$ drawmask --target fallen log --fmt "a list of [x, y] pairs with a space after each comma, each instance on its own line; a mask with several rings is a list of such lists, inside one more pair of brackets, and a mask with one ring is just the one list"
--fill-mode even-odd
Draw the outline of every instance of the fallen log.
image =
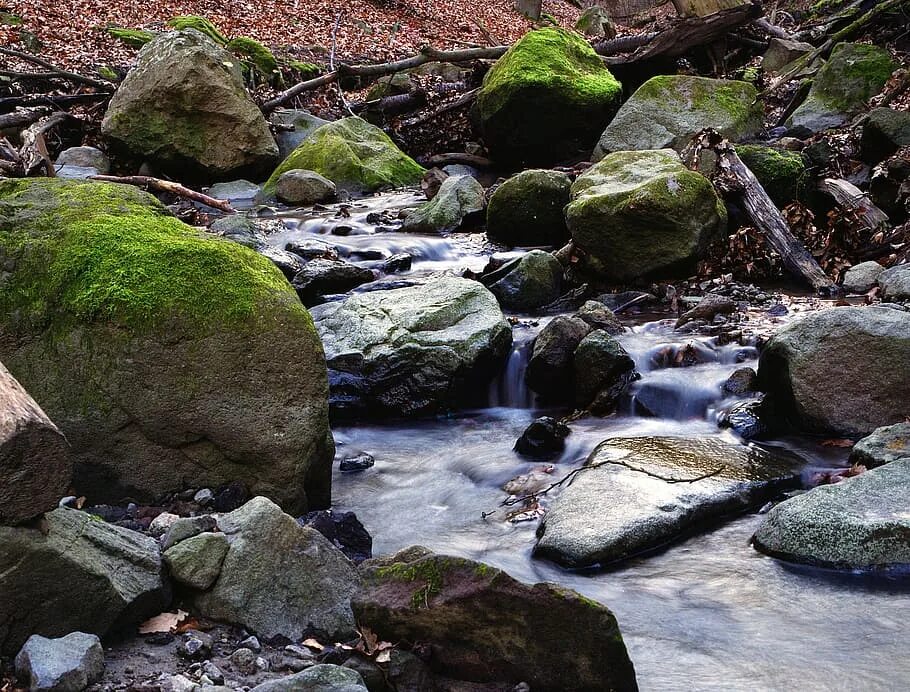
[[493, 161], [485, 157], [464, 153], [453, 152], [440, 154], [427, 157], [426, 161], [427, 167], [440, 167], [451, 164], [460, 164], [472, 166], [478, 168], [490, 168], [494, 166]]
[[702, 131], [684, 153], [684, 158], [690, 167], [697, 167], [701, 151], [713, 151], [717, 158], [713, 182], [722, 195], [735, 197], [747, 213], [753, 226], [762, 233], [769, 245], [781, 258], [785, 267], [792, 275], [803, 280], [822, 296], [838, 295], [839, 288], [824, 272], [811, 254], [792, 233], [786, 221], [750, 169], [744, 164], [736, 153], [734, 147], [715, 130], [708, 129]]
[[50, 177], [55, 177], [55, 171], [53, 163], [50, 157], [46, 142], [46, 136], [51, 130], [74, 118], [69, 113], [59, 111], [46, 117], [42, 118], [24, 130], [21, 135], [22, 145], [19, 151], [19, 157], [23, 176], [31, 176], [40, 169], [44, 168], [45, 174]]
[[889, 223], [889, 218], [886, 213], [876, 206], [866, 194], [849, 182], [841, 179], [825, 178], [819, 184], [819, 189], [832, 197], [837, 204], [843, 209], [853, 213], [854, 217], [861, 223], [866, 230], [873, 234], [887, 227]]
[[50, 113], [48, 108], [35, 108], [37, 109], [18, 111], [0, 116], [0, 130], [24, 127], [30, 125]]
[[97, 175], [90, 178], [92, 180], [117, 183], [136, 186], [149, 190], [168, 193], [203, 204], [229, 214], [237, 213], [229, 203], [190, 189], [178, 183], [147, 176], [123, 176]]
[[405, 71], [430, 62], [459, 63], [482, 59], [495, 59], [501, 57], [509, 46], [501, 46], [485, 48], [472, 48], [449, 51], [438, 50], [428, 46], [414, 56], [393, 62], [376, 64], [351, 65], [339, 64], [334, 70], [313, 79], [298, 83], [263, 104], [261, 108], [265, 113], [269, 113], [285, 103], [305, 92], [334, 82], [344, 77], [379, 77]]

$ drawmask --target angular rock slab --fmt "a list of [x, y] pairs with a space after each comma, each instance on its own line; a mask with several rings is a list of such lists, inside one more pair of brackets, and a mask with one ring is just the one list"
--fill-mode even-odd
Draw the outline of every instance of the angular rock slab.
[[18, 678], [28, 681], [30, 692], [80, 692], [102, 677], [104, 669], [104, 651], [98, 636], [79, 632], [74, 632], [57, 639], [49, 639], [36, 634], [31, 636], [16, 657], [15, 666]]
[[832, 485], [819, 486], [803, 494], [785, 501], [772, 508], [753, 538], [754, 547], [765, 553], [788, 561], [835, 568], [867, 570], [898, 568], [902, 570], [910, 568], [910, 456], [895, 461]]
[[910, 457], [910, 422], [906, 422], [878, 428], [869, 435], [857, 442], [851, 451], [849, 459], [850, 463], [863, 465], [870, 469], [906, 457]]
[[600, 444], [586, 461], [587, 470], [580, 472], [555, 500], [540, 526], [534, 554], [573, 568], [612, 563], [670, 543], [704, 524], [762, 503], [784, 488], [799, 486], [799, 474], [792, 463], [759, 449], [728, 443], [718, 438], [637, 437], [608, 439]]
[[195, 604], [202, 616], [242, 625], [264, 638], [282, 635], [297, 642], [307, 633], [322, 632], [333, 638], [350, 636], [355, 628], [350, 599], [358, 584], [354, 566], [337, 548], [317, 531], [300, 525], [267, 498], [256, 497], [239, 509], [218, 518], [219, 527], [231, 543], [217, 579], [211, 590], [195, 598]]
[[318, 664], [296, 674], [263, 683], [252, 688], [251, 692], [367, 692], [367, 689], [359, 673], [349, 668], [330, 664]]
[[390, 557], [362, 563], [364, 585], [352, 602], [358, 620], [386, 640], [417, 642], [431, 644], [430, 666], [447, 677], [482, 683], [527, 683], [533, 691], [608, 690], [636, 691], [635, 673], [613, 613], [607, 607], [553, 583], [523, 584], [497, 568], [465, 559], [436, 555], [416, 545]]
[[0, 524], [12, 525], [24, 522], [54, 508], [60, 498], [66, 495], [72, 479], [72, 466], [66, 439], [41, 408], [0, 362]]
[[39, 528], [0, 528], [0, 626], [0, 651], [13, 654], [30, 635], [59, 636], [78, 630], [103, 635], [115, 627], [132, 623], [159, 612], [169, 604], [169, 590], [162, 578], [162, 565], [157, 542], [141, 534], [104, 523], [83, 512], [66, 508], [59, 508], [45, 515]]
[[447, 177], [442, 183], [435, 197], [411, 212], [405, 219], [400, 230], [404, 232], [429, 233], [444, 233], [457, 230], [468, 218], [483, 211], [485, 207], [484, 190], [480, 183], [468, 174]]
[[479, 282], [453, 277], [441, 277], [417, 286], [358, 294], [346, 300], [320, 305], [312, 309], [317, 331], [322, 339], [329, 369], [330, 404], [336, 412], [363, 411], [397, 415], [409, 415], [454, 407], [476, 390], [483, 390], [506, 355], [511, 343], [511, 331], [493, 295]]

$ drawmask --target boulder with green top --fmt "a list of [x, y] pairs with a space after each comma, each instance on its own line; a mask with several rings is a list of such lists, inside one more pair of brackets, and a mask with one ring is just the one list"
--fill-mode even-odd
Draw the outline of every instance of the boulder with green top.
[[40, 526], [18, 527], [0, 527], [0, 642], [0, 653], [13, 655], [32, 633], [54, 638], [78, 630], [103, 636], [114, 628], [135, 624], [169, 606], [170, 593], [162, 575], [162, 564], [157, 543], [154, 539], [129, 530], [108, 524], [86, 513], [74, 509], [58, 508], [43, 516]]
[[277, 161], [278, 149], [263, 115], [246, 91], [236, 58], [193, 28], [158, 35], [140, 51], [137, 62], [113, 96], [102, 124], [102, 133], [123, 144], [134, 155], [150, 158], [161, 170], [178, 174], [183, 181], [189, 177], [227, 179], [244, 173], [257, 174], [265, 171]]
[[783, 502], [772, 508], [752, 539], [755, 547], [763, 552], [788, 561], [849, 570], [874, 570], [897, 569], [905, 572], [910, 566], [910, 514], [906, 511], [910, 503], [910, 456], [831, 485], [820, 486]]
[[565, 174], [557, 171], [532, 169], [521, 172], [502, 183], [491, 196], [487, 211], [487, 234], [490, 239], [510, 246], [560, 246], [569, 239], [563, 210], [570, 198], [571, 179]]
[[563, 276], [563, 267], [553, 254], [540, 250], [533, 250], [507, 263], [495, 271], [483, 277], [482, 280], [497, 298], [503, 307], [511, 310], [528, 312], [553, 302], [560, 296]]
[[267, 259], [236, 243], [203, 234], [175, 219], [155, 198], [133, 187], [115, 184], [42, 179], [0, 181], [0, 263], [11, 269], [0, 297], [0, 358], [57, 424], [71, 445], [77, 491], [99, 502], [117, 502], [128, 496], [142, 502], [183, 487], [217, 486], [235, 480], [295, 511], [328, 505], [333, 445], [328, 425], [327, 379], [323, 350], [310, 317], [283, 276]]
[[467, 175], [450, 176], [443, 181], [436, 195], [430, 200], [408, 214], [401, 227], [402, 232], [431, 233], [445, 233], [457, 230], [463, 226], [468, 226], [485, 208], [484, 188], [476, 179]]
[[573, 241], [585, 254], [583, 268], [603, 279], [616, 282], [639, 280], [646, 277], [677, 277], [690, 275], [711, 240], [722, 232], [726, 224], [726, 210], [710, 181], [700, 174], [687, 169], [672, 149], [647, 151], [623, 151], [610, 154], [578, 178], [572, 187], [572, 200], [566, 208], [566, 218]]
[[835, 46], [828, 61], [816, 74], [807, 98], [793, 113], [787, 121], [787, 126], [805, 128], [815, 132], [843, 125], [854, 114], [862, 108], [866, 101], [881, 90], [896, 66], [886, 49], [874, 45], [855, 43], [841, 43]]
[[604, 131], [593, 153], [594, 160], [599, 160], [611, 152], [626, 150], [645, 150], [667, 148], [682, 149], [696, 133], [705, 128], [713, 128], [734, 142], [756, 134], [761, 130], [763, 113], [756, 88], [751, 84], [742, 81], [713, 79], [686, 75], [659, 75], [648, 80], [626, 101]]
[[399, 149], [381, 129], [357, 117], [349, 117], [323, 125], [311, 133], [274, 171], [263, 187], [263, 196], [274, 196], [279, 177], [288, 170], [299, 169], [315, 171], [331, 181], [340, 189], [355, 193], [371, 192], [383, 188], [392, 188], [418, 184], [425, 170]]
[[909, 413], [907, 393], [910, 389], [910, 312], [882, 306], [833, 308], [814, 313], [792, 322], [775, 334], [762, 352], [758, 372], [760, 387], [768, 393], [767, 407], [795, 427], [826, 434], [864, 435], [883, 425], [902, 422]]
[[500, 569], [465, 559], [434, 554], [416, 545], [391, 556], [365, 562], [360, 569], [365, 583], [352, 602], [357, 620], [385, 640], [399, 642], [420, 642], [433, 652], [428, 662], [434, 671], [460, 681], [496, 684], [495, 689], [510, 689], [523, 682], [533, 690], [559, 690], [580, 692], [584, 690], [637, 690], [636, 677], [615, 617], [606, 606], [552, 583], [522, 584]]
[[486, 74], [476, 102], [485, 142], [496, 159], [508, 164], [550, 164], [575, 156], [579, 150], [589, 149], [617, 106], [621, 93], [621, 86], [583, 37], [571, 31], [550, 27], [529, 32], [509, 49]]
[[295, 109], [278, 109], [272, 113], [269, 119], [269, 123], [281, 127], [275, 135], [281, 161], [285, 160], [298, 146], [320, 127], [330, 122], [317, 117], [305, 110]]
[[370, 413], [399, 416], [450, 410], [486, 391], [487, 385], [503, 362], [511, 345], [511, 330], [494, 296], [479, 282], [453, 277], [441, 277], [410, 287], [357, 294], [345, 300], [323, 304], [312, 309], [316, 326], [325, 346], [329, 370], [332, 408], [339, 413]]
[[735, 146], [736, 152], [747, 167], [752, 171], [772, 200], [780, 207], [805, 196], [809, 180], [804, 160], [799, 152], [783, 150], [765, 146], [744, 144]]

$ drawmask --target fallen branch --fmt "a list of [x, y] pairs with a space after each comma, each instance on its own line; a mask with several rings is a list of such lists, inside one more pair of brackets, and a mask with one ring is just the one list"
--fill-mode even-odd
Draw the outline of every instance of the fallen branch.
[[19, 156], [23, 175], [28, 177], [43, 167], [47, 176], [55, 177], [55, 170], [47, 148], [45, 135], [54, 128], [71, 119], [72, 116], [64, 112], [57, 112], [42, 118], [24, 130], [21, 135], [22, 145], [19, 152]]
[[333, 70], [319, 77], [299, 83], [276, 96], [262, 105], [262, 110], [268, 113], [294, 98], [305, 92], [334, 82], [343, 77], [378, 77], [405, 71], [429, 62], [459, 63], [482, 59], [494, 59], [502, 56], [509, 46], [498, 46], [489, 48], [472, 48], [449, 51], [438, 50], [431, 47], [425, 47], [416, 55], [402, 60], [379, 64], [350, 65], [340, 64]]
[[593, 44], [593, 48], [598, 55], [605, 56], [609, 56], [621, 53], [627, 53], [648, 44], [658, 36], [660, 32], [652, 32], [648, 33], [617, 37], [610, 39], [605, 39]]
[[772, 23], [763, 17], [759, 17], [752, 22], [755, 27], [773, 37], [789, 40], [793, 40], [795, 37], [784, 29]]
[[490, 168], [494, 165], [491, 160], [485, 157], [464, 153], [452, 152], [454, 153], [445, 153], [431, 156], [426, 159], [427, 165], [431, 167], [439, 167], [451, 164], [462, 164], [472, 166], [479, 168]]
[[479, 88], [468, 91], [458, 98], [442, 106], [431, 112], [415, 118], [411, 119], [404, 123], [405, 126], [412, 127], [428, 122], [445, 113], [455, 110], [468, 104], [476, 98]]
[[59, 107], [66, 107], [72, 105], [107, 100], [112, 96], [112, 92], [100, 92], [98, 93], [72, 94], [63, 95], [31, 94], [9, 97], [0, 97], [0, 109], [10, 109], [20, 107], [29, 107], [47, 105]]
[[866, 194], [849, 182], [841, 179], [826, 178], [819, 183], [819, 189], [832, 197], [841, 208], [853, 213], [855, 219], [861, 223], [866, 230], [874, 234], [888, 225], [889, 219], [886, 213], [876, 206]]
[[700, 151], [705, 150], [713, 151], [717, 156], [716, 173], [713, 179], [715, 187], [723, 194], [737, 197], [754, 225], [781, 258], [786, 269], [793, 275], [802, 279], [821, 295], [836, 295], [839, 289], [824, 272], [813, 257], [792, 233], [785, 220], [755, 176], [736, 154], [734, 147], [715, 130], [708, 129], [702, 131], [684, 153], [684, 159], [692, 166], [697, 165]]
[[7, 55], [42, 67], [50, 71], [46, 76], [64, 78], [70, 81], [79, 83], [99, 89], [112, 91], [114, 87], [113, 83], [96, 79], [77, 73], [64, 70], [39, 57], [29, 53], [0, 46], [0, 54]]
[[97, 175], [89, 178], [97, 181], [117, 183], [141, 187], [145, 189], [168, 193], [197, 202], [230, 214], [237, 212], [227, 201], [217, 199], [185, 187], [178, 183], [147, 176], [126, 176], [122, 177], [105, 175]]
[[38, 108], [38, 109], [18, 111], [0, 116], [0, 130], [22, 127], [27, 126], [37, 121], [48, 114], [49, 110], [46, 108]]

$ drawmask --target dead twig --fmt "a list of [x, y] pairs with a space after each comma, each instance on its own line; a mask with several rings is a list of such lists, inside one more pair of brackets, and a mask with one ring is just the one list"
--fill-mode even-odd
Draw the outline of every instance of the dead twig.
[[97, 175], [90, 178], [97, 181], [117, 183], [141, 187], [145, 189], [168, 193], [197, 202], [230, 214], [237, 212], [229, 203], [190, 189], [178, 183], [147, 176], [126, 176], [122, 177], [105, 175]]
[[30, 53], [0, 46], [0, 54], [8, 55], [44, 68], [50, 72], [47, 76], [53, 76], [62, 78], [96, 88], [97, 89], [109, 91], [113, 90], [114, 84], [110, 82], [100, 80], [73, 72], [64, 70], [41, 58]]

